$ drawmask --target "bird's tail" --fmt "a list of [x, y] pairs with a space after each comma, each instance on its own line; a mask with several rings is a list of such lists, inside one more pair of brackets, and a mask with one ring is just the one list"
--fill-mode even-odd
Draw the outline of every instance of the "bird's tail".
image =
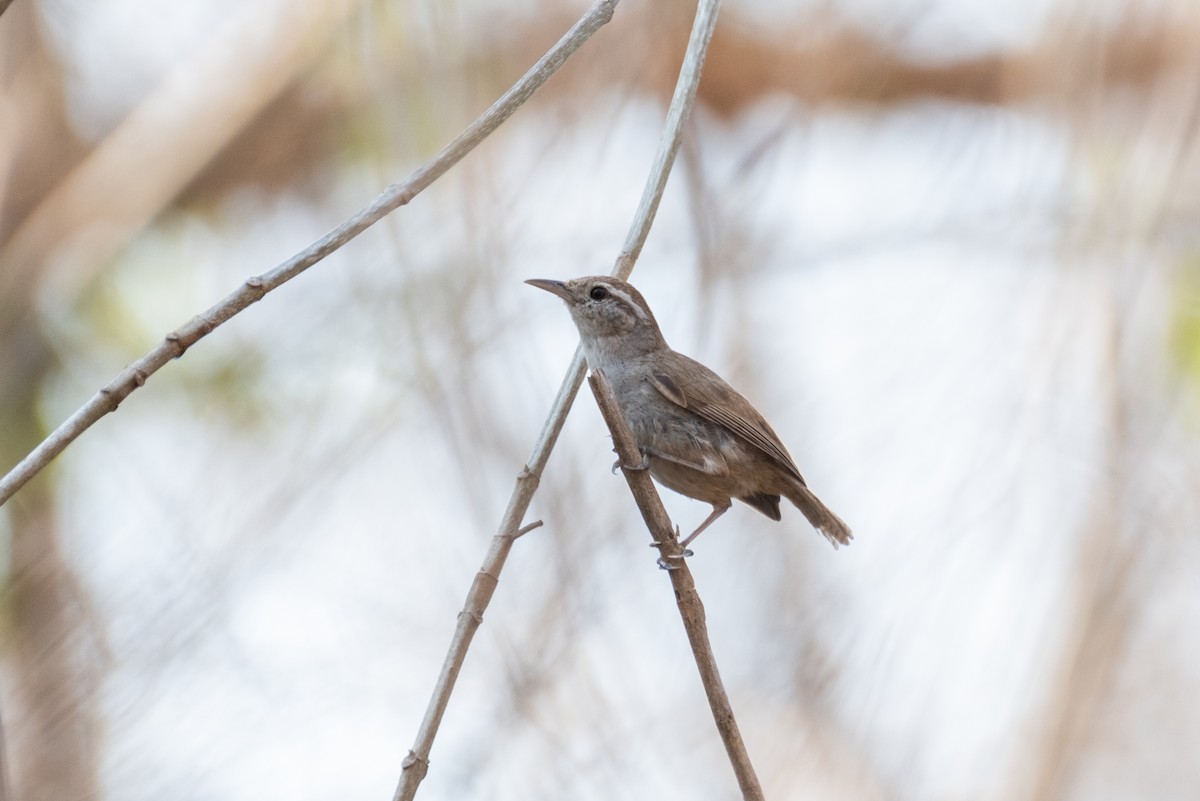
[[795, 481], [784, 494], [801, 511], [811, 524], [832, 543], [836, 549], [840, 545], [848, 545], [853, 536], [850, 528], [805, 485]]

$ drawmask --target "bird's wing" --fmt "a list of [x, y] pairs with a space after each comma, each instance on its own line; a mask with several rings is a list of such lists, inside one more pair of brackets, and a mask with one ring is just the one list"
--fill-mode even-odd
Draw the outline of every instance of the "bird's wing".
[[649, 380], [650, 385], [668, 400], [723, 428], [759, 450], [803, 484], [803, 479], [793, 461], [775, 433], [750, 402], [709, 369], [687, 357], [675, 354], [680, 361], [675, 369], [654, 371]]

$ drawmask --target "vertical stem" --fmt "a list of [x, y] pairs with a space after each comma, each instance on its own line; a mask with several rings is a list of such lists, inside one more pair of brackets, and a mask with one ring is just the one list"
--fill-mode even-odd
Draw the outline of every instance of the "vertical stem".
[[[660, 564], [665, 565], [673, 587], [676, 601], [718, 731], [724, 744], [744, 799], [762, 801], [764, 795], [739, 730], [736, 719], [719, 673], [707, 630], [704, 608], [670, 520], [647, 470], [622, 470], [645, 522], [661, 554]], [[601, 373], [592, 372], [589, 382], [603, 417], [611, 432], [620, 463], [624, 465], [639, 465], [643, 457], [631, 429], [621, 412], [610, 387]]]
[[[483, 563], [471, 587], [413, 748], [402, 763], [402, 773], [393, 801], [412, 801], [428, 769], [430, 750], [469, 646], [495, 589], [508, 554], [552, 450], [584, 377], [586, 360], [578, 347], [525, 469], [519, 475], [507, 509]], [[685, 56], [654, 161], [637, 210], [612, 274], [623, 279], [629, 276], [645, 242], [657, 210], [694, 101], [702, 66], [715, 24], [720, 0], [700, 0]], [[692, 598], [695, 593], [684, 593], [683, 598]], [[746, 798], [762, 798], [759, 792]], [[607, 11], [611, 17], [613, 0]], [[698, 618], [703, 621], [702, 606]]]

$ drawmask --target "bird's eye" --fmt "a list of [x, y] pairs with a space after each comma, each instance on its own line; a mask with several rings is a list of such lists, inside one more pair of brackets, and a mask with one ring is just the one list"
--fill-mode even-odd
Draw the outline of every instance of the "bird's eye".
[[598, 301], [603, 300], [609, 296], [609, 291], [603, 286], [596, 286], [590, 290], [589, 295], [592, 299]]

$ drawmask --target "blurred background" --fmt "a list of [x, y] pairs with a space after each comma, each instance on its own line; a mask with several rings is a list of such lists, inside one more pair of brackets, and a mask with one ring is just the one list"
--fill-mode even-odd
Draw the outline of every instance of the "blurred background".
[[[815, 490], [856, 529], [854, 545], [836, 553], [789, 507], [780, 525], [740, 505], [700, 539], [692, 562], [721, 669], [767, 796], [776, 799], [1195, 799], [1200, 777], [1200, 305], [1200, 7], [1191, 0], [807, 0], [726, 2], [684, 148], [636, 274], [672, 345], [721, 371], [769, 417]], [[413, 202], [168, 365], [0, 510], [0, 716], [8, 791], [22, 799], [389, 799], [466, 594], [577, 342], [562, 304], [520, 282], [609, 271], [648, 172], [694, 8], [690, 3], [624, 0], [613, 20], [483, 147]], [[6, 470], [102, 385], [176, 326], [318, 237], [429, 157], [512, 83], [584, 11], [582, 3], [479, 0], [176, 0], [16, 0], [0, 17], [0, 470]], [[584, 390], [529, 513], [547, 524], [516, 543], [433, 750], [422, 799], [731, 799], [737, 793], [664, 577], [622, 479], [611, 475], [608, 433]], [[667, 494], [668, 509], [686, 532], [708, 514], [708, 506]]]

